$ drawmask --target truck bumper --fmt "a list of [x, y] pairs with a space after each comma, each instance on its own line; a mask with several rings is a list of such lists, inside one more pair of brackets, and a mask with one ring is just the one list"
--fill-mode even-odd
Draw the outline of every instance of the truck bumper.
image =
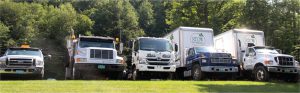
[[204, 72], [238, 72], [238, 67], [224, 66], [204, 66], [200, 68], [202, 69], [201, 70]]
[[126, 66], [127, 65], [121, 64], [105, 64], [89, 63], [77, 63], [73, 65], [75, 66], [74, 67], [77, 69], [82, 70], [93, 70], [97, 69], [95, 70], [106, 71], [124, 71], [124, 70]]
[[137, 67], [138, 70], [141, 71], [145, 71], [160, 72], [175, 72], [176, 70], [176, 65], [152, 65], [142, 64], [138, 64]]
[[295, 67], [267, 67], [267, 68], [269, 72], [282, 73], [292, 73], [296, 74], [299, 73], [299, 68]]
[[43, 72], [43, 68], [41, 67], [31, 67], [29, 68], [0, 68], [0, 74], [42, 74]]

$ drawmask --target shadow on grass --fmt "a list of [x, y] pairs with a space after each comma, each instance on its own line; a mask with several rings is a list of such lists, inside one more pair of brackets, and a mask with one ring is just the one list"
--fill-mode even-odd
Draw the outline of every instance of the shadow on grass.
[[282, 93], [290, 92], [299, 93], [300, 91], [300, 83], [267, 83], [263, 85], [244, 85], [226, 84], [222, 85], [210, 84], [212, 85], [196, 84], [196, 85], [198, 88], [199, 92], [214, 92], [218, 93], [231, 92], [238, 92], [236, 93], [245, 92], [284, 92]]

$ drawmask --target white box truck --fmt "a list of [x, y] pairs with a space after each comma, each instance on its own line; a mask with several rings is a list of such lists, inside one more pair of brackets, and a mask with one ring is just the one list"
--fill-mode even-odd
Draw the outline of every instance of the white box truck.
[[246, 29], [233, 29], [215, 36], [214, 40], [215, 42], [215, 48], [220, 51], [231, 53], [235, 59], [236, 59], [240, 66], [241, 72], [243, 72], [243, 75], [254, 77], [255, 80], [260, 81], [267, 81], [271, 75], [275, 74], [276, 76], [281, 75], [283, 75], [284, 79], [290, 81], [298, 81], [298, 75], [299, 69], [293, 56], [279, 53], [272, 47], [265, 46], [264, 34], [263, 31], [252, 30]]
[[[230, 54], [226, 53], [219, 53], [212, 51], [206, 51], [204, 54], [204, 51], [197, 51], [193, 49], [212, 49], [208, 47], [213, 47], [214, 45], [213, 38], [214, 34], [212, 29], [208, 28], [186, 27], [179, 27], [171, 32], [165, 36], [163, 37], [171, 40], [172, 44], [175, 48], [176, 52], [176, 67], [177, 67], [176, 71], [177, 77], [181, 79], [185, 77], [193, 77], [193, 79], [198, 80], [203, 78], [204, 74], [200, 74], [203, 72], [239, 72], [237, 71], [238, 69], [234, 65], [231, 58]], [[206, 61], [202, 63], [202, 59]], [[215, 62], [211, 61], [215, 59], [216, 59]], [[199, 69], [201, 73], [196, 72], [198, 71]], [[218, 56], [216, 55], [225, 55], [223, 56]], [[201, 55], [206, 55], [208, 56], [203, 56]], [[215, 55], [216, 56], [211, 56], [211, 55]], [[224, 59], [225, 60], [220, 60], [220, 59]], [[199, 68], [195, 68], [195, 66], [197, 67]], [[190, 61], [193, 60], [195, 61]]]

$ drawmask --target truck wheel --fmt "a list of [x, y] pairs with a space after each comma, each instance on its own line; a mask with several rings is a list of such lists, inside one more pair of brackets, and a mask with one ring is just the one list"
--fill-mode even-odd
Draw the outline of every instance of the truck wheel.
[[258, 81], [268, 81], [269, 79], [269, 74], [266, 69], [262, 66], [259, 66], [254, 69], [255, 73], [254, 71], [255, 80]]
[[197, 64], [193, 66], [192, 72], [192, 76], [193, 80], [202, 80], [204, 76], [204, 74], [201, 70], [200, 66]]
[[132, 73], [132, 78], [133, 80], [137, 80], [141, 79], [142, 76], [141, 76], [139, 71], [136, 69], [134, 69]]
[[65, 80], [69, 80], [73, 78], [71, 77], [72, 75], [72, 70], [68, 67], [65, 67]]
[[81, 74], [79, 70], [74, 67], [73, 68], [73, 80], [76, 80], [81, 79], [81, 75], [79, 74]]

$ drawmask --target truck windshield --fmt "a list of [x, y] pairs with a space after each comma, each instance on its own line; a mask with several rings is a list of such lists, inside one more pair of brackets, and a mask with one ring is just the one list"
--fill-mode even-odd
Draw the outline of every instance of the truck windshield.
[[258, 53], [262, 53], [275, 54], [279, 54], [275, 49], [271, 48], [255, 48], [255, 51]]
[[196, 53], [205, 52], [216, 52], [216, 50], [214, 48], [210, 47], [195, 47], [195, 49]]
[[173, 50], [172, 46], [170, 42], [164, 39], [155, 39], [145, 38], [141, 38], [140, 41], [140, 50], [155, 51], [171, 51]]
[[79, 46], [82, 48], [89, 47], [97, 47], [110, 48], [114, 48], [114, 45], [113, 40], [100, 39], [96, 38], [80, 38]]
[[7, 55], [25, 55], [36, 56], [40, 56], [41, 57], [42, 56], [41, 52], [37, 49], [29, 49], [19, 48], [15, 48], [13, 49], [8, 49], [7, 51]]

